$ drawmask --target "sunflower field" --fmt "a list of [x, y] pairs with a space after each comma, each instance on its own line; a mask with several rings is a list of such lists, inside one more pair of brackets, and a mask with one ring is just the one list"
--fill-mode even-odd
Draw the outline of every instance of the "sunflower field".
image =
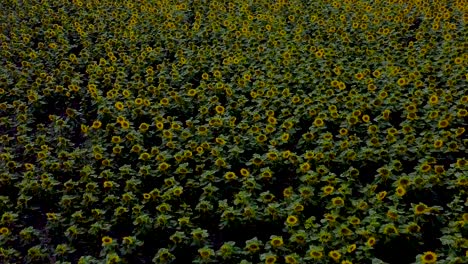
[[468, 165], [467, 160], [468, 80], [468, 4], [466, 0], [256, 0], [72, 0], [2, 0], [0, 6], [0, 263], [131, 263], [222, 263], [231, 264], [374, 263], [468, 263]]

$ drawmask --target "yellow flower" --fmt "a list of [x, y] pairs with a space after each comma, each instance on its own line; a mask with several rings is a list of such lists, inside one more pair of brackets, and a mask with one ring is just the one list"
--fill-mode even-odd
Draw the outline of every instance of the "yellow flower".
[[92, 128], [95, 129], [99, 129], [101, 127], [102, 123], [99, 121], [94, 121], [92, 125]]
[[160, 104], [164, 106], [167, 106], [169, 103], [169, 99], [167, 98], [163, 98], [160, 100]]
[[367, 123], [371, 120], [370, 119], [369, 115], [364, 115], [363, 114], [362, 119], [365, 123]]
[[432, 95], [429, 99], [429, 103], [432, 105], [434, 105], [438, 103], [439, 101], [439, 99], [437, 95]]
[[304, 163], [300, 165], [300, 169], [302, 172], [306, 172], [310, 170], [311, 167], [309, 163], [305, 162], [307, 163]]
[[421, 172], [425, 173], [430, 171], [432, 167], [428, 164], [426, 163], [422, 165], [420, 169], [421, 171]]
[[216, 105], [215, 110], [218, 114], [222, 114], [226, 111], [225, 110], [223, 106], [217, 106]]
[[315, 56], [318, 58], [323, 58], [324, 54], [324, 52], [320, 50], [319, 50], [315, 52]]
[[297, 264], [298, 262], [295, 256], [295, 254], [290, 254], [292, 255], [288, 255], [284, 257], [285, 261], [286, 264]]
[[460, 117], [466, 117], [468, 115], [468, 111], [465, 109], [459, 109], [457, 112], [457, 116]]
[[399, 78], [397, 82], [397, 83], [399, 86], [403, 86], [407, 84], [408, 84], [408, 83], [407, 79], [403, 78]]
[[130, 127], [130, 123], [127, 121], [125, 120], [120, 123], [121, 127], [121, 128], [126, 129], [128, 129]]
[[242, 168], [240, 171], [240, 172], [243, 177], [247, 177], [251, 174], [250, 173], [246, 168]]
[[138, 106], [143, 104], [143, 99], [141, 98], [136, 98], [134, 101], [135, 105], [137, 105]]
[[283, 238], [279, 236], [272, 236], [270, 242], [270, 244], [274, 247], [280, 247], [284, 244], [283, 242]]
[[381, 191], [383, 192], [379, 192], [377, 195], [377, 199], [379, 200], [383, 200], [386, 196], [387, 192], [385, 191]]
[[329, 195], [334, 191], [334, 187], [329, 185], [322, 188], [322, 189], [324, 193], [324, 195]]
[[320, 127], [324, 126], [324, 121], [322, 120], [324, 119], [318, 118], [314, 120], [313, 124], [318, 127]]
[[272, 264], [276, 263], [277, 259], [277, 256], [271, 255], [267, 256], [265, 258], [265, 264]]
[[330, 251], [328, 255], [335, 261], [338, 261], [341, 257], [341, 253], [340, 255], [339, 251], [335, 250], [331, 251]]
[[380, 70], [377, 70], [373, 71], [372, 75], [376, 78], [380, 77], [381, 75], [381, 71]]
[[421, 257], [422, 264], [423, 263], [428, 264], [432, 263], [436, 263], [437, 259], [437, 256], [434, 252], [428, 251], [429, 252], [425, 252]]
[[121, 140], [120, 136], [113, 136], [111, 140], [111, 142], [116, 144], [121, 142]]
[[416, 215], [419, 215], [424, 213], [428, 211], [429, 210], [427, 206], [428, 205], [422, 204], [424, 203], [420, 203], [418, 204], [414, 207], [414, 211]]
[[235, 173], [233, 172], [227, 172], [224, 176], [225, 179], [229, 181], [235, 180], [237, 177]]
[[10, 232], [10, 230], [6, 227], [1, 227], [0, 230], [0, 235], [4, 235], [4, 236], [9, 234]]
[[434, 143], [434, 148], [438, 148], [437, 149], [442, 147], [444, 142], [442, 141], [444, 140], [436, 140]]
[[120, 111], [124, 109], [124, 104], [121, 102], [116, 102], [114, 106], [115, 106], [116, 109]]
[[339, 130], [339, 134], [342, 136], [344, 136], [348, 134], [348, 130], [346, 128], [342, 128]]
[[139, 156], [140, 161], [141, 160], [145, 160], [145, 161], [150, 159], [151, 157], [151, 155], [149, 153], [145, 152], [143, 153]]
[[144, 132], [148, 130], [149, 128], [149, 124], [145, 123], [141, 123], [139, 127], [139, 130], [142, 132]]
[[375, 84], [371, 83], [369, 83], [368, 86], [368, 90], [372, 92], [376, 90], [377, 88], [377, 86]]
[[435, 173], [438, 174], [442, 174], [446, 171], [445, 170], [443, 165], [435, 165], [434, 168]]
[[262, 143], [266, 141], [268, 139], [266, 135], [262, 134], [258, 135], [256, 138], [257, 142]]
[[350, 253], [354, 252], [355, 251], [357, 246], [355, 245], [357, 244], [351, 244], [353, 245], [349, 245], [347, 248], [347, 252]]
[[102, 238], [102, 245], [105, 246], [112, 244], [113, 240], [111, 237], [106, 236]]
[[338, 87], [340, 90], [344, 90], [346, 88], [346, 84], [343, 82], [339, 82]]
[[441, 128], [446, 128], [449, 124], [448, 120], [444, 119], [440, 121], [439, 120], [438, 127]]
[[104, 181], [103, 186], [105, 188], [112, 188], [114, 185], [112, 181]]
[[367, 240], [366, 244], [370, 247], [373, 247], [375, 245], [376, 241], [377, 240], [373, 237], [371, 237]]
[[355, 77], [357, 80], [362, 80], [364, 78], [364, 74], [362, 73], [357, 73], [356, 72]]
[[406, 191], [404, 187], [402, 186], [398, 186], [396, 189], [396, 195], [400, 197], [401, 197], [406, 194]]
[[291, 216], [293, 215], [289, 216], [288, 216], [286, 221], [287, 225], [291, 226], [295, 226], [298, 222], [298, 218], [295, 216]]
[[335, 206], [343, 206], [344, 204], [344, 200], [340, 197], [336, 197], [332, 199], [332, 204]]
[[463, 63], [463, 58], [462, 57], [458, 57], [454, 59], [454, 63], [457, 65], [459, 65]]
[[394, 225], [388, 224], [390, 225], [385, 226], [383, 231], [385, 235], [386, 234], [398, 234], [398, 230]]
[[166, 171], [170, 166], [170, 165], [164, 162], [162, 162], [162, 163], [158, 165], [158, 169], [161, 171]]
[[323, 256], [323, 252], [319, 249], [311, 249], [309, 252], [309, 256], [312, 258], [317, 260], [322, 258]]

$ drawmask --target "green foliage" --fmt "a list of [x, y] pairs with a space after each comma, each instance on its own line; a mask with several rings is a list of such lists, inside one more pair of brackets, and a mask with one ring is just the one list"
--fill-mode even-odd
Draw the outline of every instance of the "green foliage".
[[79, 1], [3, 1], [0, 16], [0, 263], [383, 263], [463, 263], [468, 261], [467, 166], [467, 104], [466, 1], [366, 1], [286, 1]]

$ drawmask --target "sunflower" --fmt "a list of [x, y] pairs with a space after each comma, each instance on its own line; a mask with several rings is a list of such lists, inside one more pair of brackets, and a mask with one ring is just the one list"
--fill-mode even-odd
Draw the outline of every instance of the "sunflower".
[[437, 255], [433, 252], [430, 251], [426, 252], [421, 256], [421, 259], [422, 263], [427, 264], [436, 263], [437, 259]]
[[111, 237], [106, 236], [102, 238], [102, 244], [103, 246], [107, 246], [112, 244], [113, 240]]
[[339, 251], [335, 250], [331, 251], [330, 251], [328, 255], [330, 255], [328, 256], [334, 260], [334, 261], [338, 261], [341, 257], [341, 253], [340, 255]]
[[278, 124], [277, 123], [277, 119], [274, 117], [273, 116], [269, 116], [267, 120], [269, 124], [274, 125]]
[[323, 253], [322, 249], [318, 248], [314, 248], [309, 251], [309, 256], [314, 259], [317, 260], [322, 258], [323, 257]]
[[130, 127], [130, 123], [127, 121], [125, 120], [120, 123], [121, 127], [121, 128], [126, 129], [128, 129]]
[[266, 256], [265, 259], [265, 264], [272, 264], [276, 263], [277, 259], [277, 256], [273, 255], [268, 255], [270, 256]]
[[222, 114], [225, 112], [225, 108], [223, 106], [219, 106], [219, 105], [215, 107], [215, 109], [216, 113], [221, 115]]
[[332, 199], [332, 203], [334, 206], [338, 206], [339, 207], [344, 206], [344, 202], [343, 198], [339, 197], [336, 197]]
[[324, 126], [324, 122], [323, 119], [319, 118], [318, 118], [316, 119], [315, 119], [313, 123], [316, 127], [320, 127]]
[[300, 165], [300, 169], [302, 172], [306, 172], [309, 171], [311, 167], [309, 163], [307, 162], [305, 163], [304, 163]]
[[406, 226], [405, 230], [407, 231], [405, 232], [412, 233], [416, 233], [420, 232], [421, 228], [418, 224], [414, 223], [410, 223], [410, 224]]
[[207, 259], [214, 255], [214, 251], [212, 249], [205, 247], [206, 248], [202, 248], [198, 250], [199, 254], [202, 259]]
[[124, 108], [124, 104], [121, 102], [116, 102], [114, 105], [117, 110], [122, 111]]
[[289, 216], [288, 216], [286, 220], [286, 224], [289, 226], [295, 226], [298, 222], [298, 218], [295, 216], [291, 216], [293, 215]]
[[290, 254], [292, 255], [288, 255], [284, 257], [285, 259], [285, 263], [288, 264], [297, 264], [298, 262], [296, 258], [297, 254]]
[[380, 200], [380, 201], [384, 199], [386, 197], [387, 193], [386, 191], [381, 191], [383, 192], [380, 192], [376, 195], [378, 200]]
[[346, 84], [343, 82], [339, 82], [338, 87], [341, 91], [342, 90], [346, 89]]
[[397, 83], [399, 86], [403, 86], [407, 84], [408, 82], [405, 78], [402, 78], [398, 79]]
[[113, 136], [111, 140], [112, 143], [117, 144], [122, 142], [121, 137], [119, 136]]
[[355, 251], [357, 247], [356, 244], [352, 244], [347, 247], [347, 252], [350, 253], [354, 252]]
[[146, 132], [149, 128], [149, 124], [145, 123], [141, 123], [139, 127], [140, 132]]
[[466, 117], [468, 114], [468, 110], [464, 109], [459, 109], [457, 112], [457, 116], [460, 117]]
[[1, 227], [0, 230], [0, 235], [6, 236], [7, 235], [11, 232], [10, 231], [7, 227]]
[[322, 190], [325, 196], [328, 195], [329, 195], [334, 191], [334, 187], [329, 185], [324, 187], [323, 186]]
[[283, 238], [279, 236], [272, 236], [270, 242], [270, 244], [274, 247], [280, 247], [284, 244], [283, 242]]
[[364, 78], [364, 74], [360, 72], [355, 74], [355, 78], [358, 80], [362, 80]]
[[438, 103], [439, 101], [439, 99], [437, 95], [432, 95], [429, 99], [429, 103], [432, 105], [434, 105]]
[[349, 223], [353, 225], [359, 225], [360, 223], [360, 219], [355, 216], [353, 216], [349, 218]]
[[247, 177], [251, 174], [250, 173], [246, 168], [242, 168], [240, 171], [240, 173], [243, 177]]
[[420, 167], [420, 171], [424, 173], [429, 172], [432, 168], [433, 167], [429, 164], [426, 163], [424, 164]]
[[456, 129], [455, 133], [456, 137], [459, 137], [465, 133], [465, 129], [464, 127], [460, 127]]
[[442, 174], [446, 171], [445, 170], [443, 165], [435, 165], [434, 168], [435, 173], [438, 174]]
[[454, 63], [457, 65], [461, 65], [463, 62], [463, 58], [461, 57], [457, 57], [454, 59]]
[[414, 206], [414, 211], [416, 215], [420, 215], [425, 213], [429, 210], [427, 206], [428, 205], [422, 204], [424, 203], [420, 203]]
[[400, 197], [401, 197], [406, 194], [406, 190], [403, 186], [399, 185], [396, 189], [396, 195]]
[[92, 128], [95, 129], [99, 129], [102, 125], [103, 124], [99, 121], [94, 121], [92, 125]]
[[158, 169], [161, 171], [166, 171], [170, 166], [170, 165], [164, 162], [162, 162], [162, 163], [158, 165]]
[[387, 235], [396, 235], [398, 234], [398, 230], [394, 225], [388, 224], [390, 225], [386, 225], [383, 230], [383, 233]]
[[445, 119], [444, 119], [440, 121], [439, 120], [438, 127], [441, 128], [445, 128], [449, 125], [449, 121]]
[[442, 147], [444, 142], [442, 141], [444, 140], [439, 140], [441, 139], [434, 141], [434, 148], [438, 149]]
[[257, 142], [262, 143], [266, 141], [268, 139], [266, 135], [262, 134], [261, 134], [257, 136], [256, 139]]
[[366, 243], [367, 246], [372, 247], [376, 244], [376, 239], [374, 237], [370, 237], [370, 239], [369, 237]]
[[371, 120], [370, 119], [369, 115], [363, 115], [362, 118], [363, 122], [367, 123]]

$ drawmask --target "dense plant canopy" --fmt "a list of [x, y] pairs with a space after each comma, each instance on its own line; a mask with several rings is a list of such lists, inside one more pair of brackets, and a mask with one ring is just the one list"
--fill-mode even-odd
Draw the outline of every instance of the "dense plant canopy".
[[184, 1], [160, 0], [113, 1], [45, 0], [2, 0], [0, 15], [0, 263], [311, 263], [464, 263], [468, 261], [467, 131], [467, 1], [377, 0]]

